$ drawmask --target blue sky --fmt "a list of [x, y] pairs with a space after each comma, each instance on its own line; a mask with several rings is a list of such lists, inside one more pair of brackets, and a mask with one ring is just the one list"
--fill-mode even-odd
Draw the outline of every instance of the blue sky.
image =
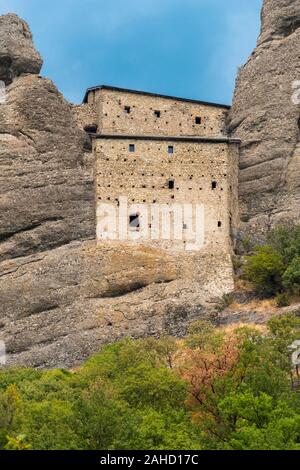
[[24, 18], [30, 25], [36, 45], [44, 59], [42, 74], [52, 79], [66, 98], [73, 102], [81, 102], [86, 87], [103, 84], [230, 104], [238, 67], [244, 63], [255, 45], [260, 26], [260, 10], [263, 0], [53, 0], [49, 1], [33, 0], [0, 0], [0, 13], [15, 12]]

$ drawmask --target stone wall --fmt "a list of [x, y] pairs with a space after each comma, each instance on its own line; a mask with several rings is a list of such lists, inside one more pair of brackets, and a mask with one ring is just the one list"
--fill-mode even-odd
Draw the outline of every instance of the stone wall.
[[[204, 206], [204, 251], [212, 253], [220, 252], [231, 253], [231, 241], [230, 234], [236, 220], [236, 198], [232, 190], [237, 187], [237, 166], [238, 144], [230, 144], [224, 138], [223, 142], [215, 141], [206, 141], [185, 139], [175, 140], [170, 139], [146, 140], [141, 137], [137, 139], [125, 139], [120, 136], [119, 138], [100, 138], [94, 141], [94, 149], [96, 160], [97, 202], [98, 206], [104, 203], [114, 205], [118, 211], [121, 197], [126, 197], [133, 213], [138, 211], [137, 204], [146, 205], [150, 212], [150, 206], [155, 212], [155, 205], [162, 204], [167, 205], [170, 209], [178, 204], [182, 207], [186, 204], [192, 204], [195, 210], [197, 204]], [[167, 241], [140, 240], [140, 243], [149, 243], [171, 251], [184, 250], [189, 244], [184, 238], [180, 243], [173, 240]], [[184, 232], [188, 233], [189, 229], [195, 229], [196, 222], [195, 217], [197, 213], [193, 210], [193, 227], [186, 226]], [[147, 223], [153, 228], [155, 220], [149, 216]], [[167, 153], [171, 147], [173, 154]]]
[[[175, 99], [143, 93], [139, 93], [123, 91], [117, 91], [113, 89], [103, 88], [88, 93], [87, 99], [88, 103], [94, 105], [97, 110], [98, 116], [98, 129], [103, 134], [127, 134], [134, 135], [205, 136], [216, 136], [225, 135], [225, 119], [229, 108], [226, 106], [209, 104], [181, 99]], [[160, 113], [158, 118], [156, 112]]]

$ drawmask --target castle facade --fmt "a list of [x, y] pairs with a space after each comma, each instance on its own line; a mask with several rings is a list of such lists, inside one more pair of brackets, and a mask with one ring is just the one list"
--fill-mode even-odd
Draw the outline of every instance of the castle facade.
[[[98, 241], [114, 240], [155, 245], [172, 252], [196, 250], [204, 253], [231, 252], [231, 234], [235, 227], [237, 216], [237, 176], [239, 141], [227, 137], [225, 131], [225, 121], [229, 106], [105, 86], [99, 86], [87, 90], [84, 101], [93, 112], [94, 120], [84, 127], [92, 135], [95, 160], [95, 192], [97, 211], [97, 224], [96, 231]], [[114, 217], [111, 224], [105, 215]]]

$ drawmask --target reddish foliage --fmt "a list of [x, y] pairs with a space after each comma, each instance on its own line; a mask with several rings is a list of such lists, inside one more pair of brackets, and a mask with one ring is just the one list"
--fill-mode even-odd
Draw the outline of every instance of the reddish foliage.
[[207, 350], [202, 348], [190, 349], [185, 349], [180, 359], [179, 368], [181, 377], [187, 381], [189, 385], [189, 390], [190, 396], [189, 405], [193, 407], [200, 404], [209, 412], [209, 403], [216, 393], [215, 386], [216, 380], [224, 377], [232, 370], [239, 359], [239, 342], [236, 335], [233, 333], [226, 336], [220, 346], [211, 350]]

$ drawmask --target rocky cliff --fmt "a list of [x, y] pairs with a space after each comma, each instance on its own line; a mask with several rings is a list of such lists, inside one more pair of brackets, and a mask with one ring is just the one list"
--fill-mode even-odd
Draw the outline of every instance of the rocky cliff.
[[[231, 310], [220, 315], [216, 299], [233, 288], [233, 276], [229, 254], [208, 259], [191, 257], [190, 261], [142, 246], [134, 248], [121, 244], [95, 244], [95, 225], [94, 163], [90, 140], [81, 125], [90, 109], [70, 106], [52, 82], [39, 76], [42, 61], [33, 44], [28, 25], [15, 15], [0, 16], [0, 78], [6, 85], [4, 101], [0, 105], [0, 339], [5, 341], [9, 364], [26, 364], [41, 367], [73, 366], [81, 362], [105, 343], [128, 336], [135, 337], [164, 334], [183, 335], [191, 322], [200, 318], [212, 318], [218, 323], [252, 319], [252, 313], [242, 309], [244, 316]], [[242, 228], [259, 235], [278, 222], [289, 220], [299, 221], [300, 193], [300, 159], [299, 126], [300, 106], [292, 101], [293, 81], [300, 80], [299, 59], [299, 24], [300, 0], [265, 0], [262, 14], [262, 29], [257, 47], [239, 75], [233, 105], [228, 121], [229, 132], [242, 140], [240, 167], [240, 193]]]
[[262, 27], [257, 46], [245, 66], [240, 70], [237, 80], [233, 103], [228, 122], [229, 134], [242, 140], [240, 163], [240, 177], [239, 188], [242, 229], [259, 237], [265, 233], [271, 226], [291, 221], [300, 222], [300, 144], [299, 139], [300, 105], [295, 98], [295, 81], [300, 79], [300, 0], [264, 0], [262, 12]]
[[7, 85], [4, 102], [0, 104], [0, 340], [5, 340], [8, 356], [8, 364], [20, 364], [41, 367], [74, 366], [100, 348], [101, 344], [127, 336], [135, 337], [164, 334], [183, 335], [191, 321], [198, 318], [216, 315], [214, 300], [233, 287], [230, 255], [225, 255], [208, 261], [201, 258], [190, 263], [167, 255], [159, 250], [142, 247], [132, 248], [122, 244], [97, 246], [96, 241], [94, 180], [93, 171], [94, 164], [90, 139], [80, 126], [80, 118], [86, 111], [68, 104], [52, 82], [39, 76], [42, 60], [34, 47], [28, 25], [14, 14], [0, 16], [0, 78]]

